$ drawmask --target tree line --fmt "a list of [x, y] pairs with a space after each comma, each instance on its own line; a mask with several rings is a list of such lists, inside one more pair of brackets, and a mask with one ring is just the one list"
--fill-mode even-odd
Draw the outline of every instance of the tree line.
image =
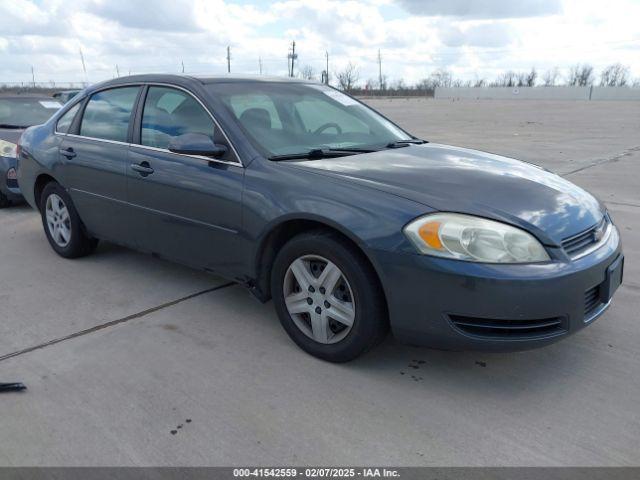
[[[629, 67], [618, 63], [612, 64], [603, 69], [598, 77], [593, 66], [587, 63], [572, 65], [564, 76], [558, 67], [554, 67], [540, 74], [536, 68], [525, 71], [507, 71], [492, 80], [478, 77], [472, 80], [464, 80], [456, 77], [447, 69], [437, 69], [427, 77], [411, 85], [400, 79], [390, 83], [383, 74], [380, 79], [368, 79], [361, 83], [359, 67], [350, 61], [343, 69], [334, 73], [334, 78], [329, 80], [343, 90], [358, 93], [374, 92], [379, 93], [417, 95], [432, 92], [439, 87], [526, 87], [541, 86], [545, 87], [562, 86], [596, 86], [616, 87], [625, 86], [640, 87], [640, 78], [631, 80]], [[314, 69], [307, 65], [300, 69], [299, 76], [309, 80], [319, 80]], [[322, 79], [326, 80], [326, 72], [322, 72]]]

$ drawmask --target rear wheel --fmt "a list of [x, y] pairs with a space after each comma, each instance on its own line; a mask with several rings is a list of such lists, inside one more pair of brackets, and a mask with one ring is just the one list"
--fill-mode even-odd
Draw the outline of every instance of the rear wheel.
[[344, 362], [352, 360], [364, 353], [383, 339], [388, 330], [385, 302], [375, 273], [361, 252], [337, 235], [323, 232], [315, 232], [297, 236], [285, 245], [276, 258], [272, 272], [272, 294], [277, 312], [283, 326], [291, 338], [304, 350], [314, 356], [333, 362]]
[[94, 251], [98, 243], [97, 239], [90, 238], [86, 233], [78, 214], [69, 195], [58, 183], [50, 182], [43, 190], [40, 203], [43, 226], [48, 240], [52, 248], [61, 256], [67, 258], [76, 258], [88, 255]]

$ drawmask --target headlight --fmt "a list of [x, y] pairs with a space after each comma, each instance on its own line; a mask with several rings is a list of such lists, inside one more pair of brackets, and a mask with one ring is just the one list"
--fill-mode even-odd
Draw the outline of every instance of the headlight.
[[13, 143], [0, 139], [0, 156], [15, 158], [17, 155], [17, 145]]
[[550, 259], [546, 251], [539, 241], [530, 234], [520, 229], [498, 222], [468, 215], [449, 213], [438, 213], [424, 216], [417, 219], [408, 224], [404, 229], [406, 235], [421, 253], [431, 255], [474, 262], [497, 263], [521, 263], [544, 262]]

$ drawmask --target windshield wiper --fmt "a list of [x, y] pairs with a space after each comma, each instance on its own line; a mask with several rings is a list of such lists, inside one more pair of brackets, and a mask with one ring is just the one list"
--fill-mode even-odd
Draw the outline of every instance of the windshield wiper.
[[333, 158], [357, 154], [360, 153], [370, 153], [376, 151], [376, 150], [360, 148], [326, 148], [324, 149], [313, 149], [306, 152], [278, 155], [274, 155], [267, 158], [270, 160], [276, 161], [283, 160], [308, 159], [315, 160], [313, 159]]
[[25, 129], [29, 127], [27, 126], [10, 124], [0, 124], [0, 128], [9, 129]]
[[390, 143], [385, 146], [388, 148], [400, 148], [405, 147], [411, 145], [416, 145], [428, 143], [427, 141], [421, 139], [413, 138], [415, 139], [400, 140], [393, 142]]

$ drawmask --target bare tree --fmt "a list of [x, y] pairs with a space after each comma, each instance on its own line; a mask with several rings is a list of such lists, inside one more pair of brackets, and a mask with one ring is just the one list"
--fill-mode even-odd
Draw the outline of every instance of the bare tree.
[[515, 72], [511, 71], [507, 71], [496, 79], [493, 83], [492, 86], [509, 87], [513, 87], [517, 86], [518, 82], [518, 76]]
[[580, 65], [582, 64], [576, 64], [570, 68], [569, 75], [567, 80], [567, 84], [571, 86], [589, 86], [593, 85], [594, 80], [593, 67], [588, 64]]
[[338, 72], [337, 76], [340, 88], [346, 91], [351, 91], [355, 86], [359, 78], [359, 71], [357, 66], [349, 62], [347, 66], [340, 72]]
[[640, 87], [640, 78], [637, 78], [633, 80], [632, 86], [635, 87]]
[[526, 73], [525, 80], [525, 82], [526, 86], [531, 87], [535, 86], [536, 81], [538, 76], [538, 74], [534, 66], [527, 75]]
[[555, 86], [558, 80], [559, 76], [559, 71], [558, 67], [553, 67], [553, 68], [546, 71], [543, 76], [542, 79], [544, 83], [544, 86]]
[[485, 87], [487, 83], [487, 82], [484, 78], [480, 78], [476, 77], [472, 84], [472, 86], [478, 88]]
[[448, 70], [444, 69], [438, 69], [430, 75], [429, 79], [433, 88], [440, 87], [451, 87], [453, 83], [453, 79], [452, 75]]
[[376, 89], [377, 84], [380, 81], [369, 78], [365, 83], [365, 85], [364, 87], [366, 91], [371, 91]]
[[607, 66], [602, 72], [600, 78], [600, 86], [606, 86], [610, 87], [623, 86], [627, 85], [629, 81], [629, 67], [623, 65], [618, 63]]
[[316, 75], [315, 71], [313, 67], [309, 65], [305, 65], [300, 69], [299, 73], [302, 78], [306, 80], [315, 80], [316, 76]]

